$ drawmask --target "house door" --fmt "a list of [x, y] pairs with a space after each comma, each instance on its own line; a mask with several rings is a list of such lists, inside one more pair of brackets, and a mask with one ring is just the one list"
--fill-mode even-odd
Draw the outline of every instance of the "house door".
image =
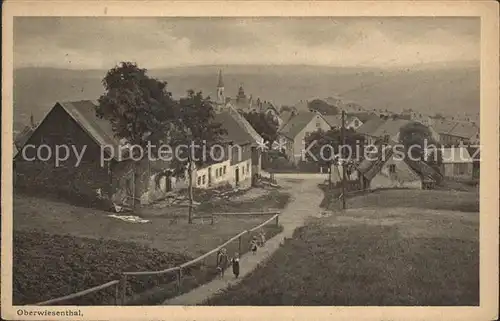
[[238, 166], [235, 170], [235, 181], [237, 185], [239, 182], [239, 169]]
[[210, 166], [208, 169], [208, 186], [211, 186], [212, 182], [212, 169]]

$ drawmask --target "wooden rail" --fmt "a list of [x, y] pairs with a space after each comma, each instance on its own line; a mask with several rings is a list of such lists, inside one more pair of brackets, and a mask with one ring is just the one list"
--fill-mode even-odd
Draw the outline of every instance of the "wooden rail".
[[252, 232], [256, 230], [261, 228], [266, 225], [273, 220], [276, 220], [276, 225], [280, 224], [279, 223], [279, 214], [275, 214], [274, 216], [257, 226], [249, 230], [249, 232]]
[[159, 275], [177, 271], [180, 268], [178, 267], [172, 267], [174, 268], [170, 268], [158, 271], [143, 271], [129, 272], [125, 272], [121, 273], [124, 275], [131, 276], [135, 276], [154, 275]]
[[218, 216], [222, 216], [226, 215], [231, 216], [235, 216], [242, 215], [240, 216], [251, 215], [273, 215], [281, 213], [278, 211], [270, 211], [266, 212], [239, 212], [219, 213], [215, 213], [211, 215]]
[[[119, 282], [118, 280], [114, 280], [101, 285], [90, 288], [76, 293], [57, 298], [49, 300], [34, 304], [36, 306], [48, 305], [61, 302], [66, 301], [84, 296], [93, 293], [97, 292], [115, 285], [118, 286]], [[115, 303], [117, 303], [117, 297], [115, 297]]]
[[271, 212], [238, 213], [219, 213], [204, 217], [194, 217], [197, 218], [207, 218], [211, 217], [213, 219], [214, 215], [256, 215], [267, 215], [274, 214], [272, 217], [252, 229], [241, 232], [216, 248], [188, 262], [184, 263], [179, 266], [157, 271], [147, 271], [123, 272], [122, 275], [121, 280], [114, 280], [98, 286], [94, 287], [72, 294], [38, 303], [33, 304], [37, 306], [53, 304], [77, 298], [106, 289], [112, 286], [116, 286], [115, 293], [115, 304], [125, 304], [126, 298], [126, 290], [127, 280], [129, 276], [144, 276], [159, 275], [168, 273], [177, 272], [177, 280], [178, 290], [180, 293], [182, 277], [182, 269], [186, 268], [201, 261], [209, 256], [214, 254], [224, 247], [236, 240], [238, 240], [239, 253], [241, 252], [242, 240], [242, 236], [261, 228], [273, 220], [276, 220], [276, 225], [279, 225], [279, 212], [275, 211]]

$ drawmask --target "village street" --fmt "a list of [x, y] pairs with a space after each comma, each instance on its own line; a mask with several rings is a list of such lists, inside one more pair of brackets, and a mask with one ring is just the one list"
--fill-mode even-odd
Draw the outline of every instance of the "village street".
[[[203, 303], [207, 299], [230, 286], [238, 283], [273, 254], [278, 249], [285, 239], [292, 237], [294, 230], [303, 225], [308, 217], [320, 216], [321, 209], [319, 207], [321, 201], [323, 197], [323, 192], [318, 188], [318, 184], [323, 182], [324, 178], [314, 175], [309, 176], [302, 178], [291, 179], [278, 175], [276, 177], [278, 184], [291, 194], [291, 201], [282, 212], [279, 219], [280, 223], [283, 227], [283, 232], [266, 242], [265, 246], [259, 248], [256, 254], [247, 253], [240, 258], [240, 277], [236, 280], [229, 267], [223, 279], [216, 279], [189, 292], [174, 298], [165, 301], [162, 305], [198, 305]], [[294, 175], [297, 177], [303, 175]], [[229, 253], [230, 256], [234, 253]]]

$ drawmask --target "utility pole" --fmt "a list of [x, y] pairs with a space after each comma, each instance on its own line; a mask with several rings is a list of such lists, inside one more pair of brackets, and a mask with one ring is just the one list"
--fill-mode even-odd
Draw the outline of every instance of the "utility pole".
[[344, 148], [343, 148], [345, 144], [345, 113], [342, 109], [341, 126], [341, 139], [342, 143], [341, 147], [340, 152], [342, 163], [342, 209], [345, 210], [346, 208], [346, 201], [345, 197], [346, 189], [346, 163], [344, 159]]

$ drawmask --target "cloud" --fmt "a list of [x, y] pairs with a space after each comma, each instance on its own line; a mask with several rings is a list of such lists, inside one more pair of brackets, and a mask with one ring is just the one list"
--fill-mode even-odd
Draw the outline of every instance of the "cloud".
[[221, 64], [297, 64], [359, 66], [396, 66], [435, 62], [479, 60], [479, 18], [330, 18], [326, 17], [280, 18], [115, 18], [101, 17], [97, 18], [71, 17], [58, 18], [48, 17], [38, 18], [25, 17], [14, 19], [14, 62], [16, 67], [27, 66], [42, 66], [78, 69], [97, 68], [108, 68], [122, 60], [132, 60], [147, 68], [168, 67], [186, 65]]

